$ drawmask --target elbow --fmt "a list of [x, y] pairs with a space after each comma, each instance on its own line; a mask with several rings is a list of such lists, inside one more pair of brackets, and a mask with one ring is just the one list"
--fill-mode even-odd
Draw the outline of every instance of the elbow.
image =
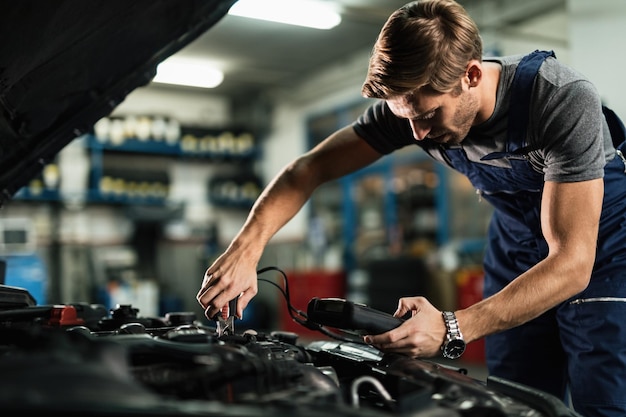
[[545, 261], [548, 268], [547, 272], [557, 280], [559, 289], [561, 296], [566, 298], [577, 294], [586, 289], [590, 281], [595, 262], [595, 250], [589, 249], [587, 245], [582, 245], [578, 246], [573, 246], [557, 248], [553, 247]]
[[291, 182], [298, 183], [309, 177], [312, 170], [310, 167], [310, 163], [307, 155], [301, 155], [295, 159], [285, 166], [281, 174], [283, 178]]
[[589, 284], [590, 280], [591, 274], [580, 274], [574, 278], [576, 279], [571, 280], [570, 289], [571, 294], [569, 295], [574, 295], [579, 293], [585, 290]]
[[280, 176], [282, 182], [292, 188], [308, 194], [312, 193], [323, 181], [320, 177], [320, 173], [313, 164], [309, 155], [305, 154], [295, 159], [284, 168]]
[[595, 234], [588, 233], [584, 238], [552, 239], [548, 240], [549, 244], [549, 253], [546, 259], [553, 275], [560, 283], [559, 287], [563, 292], [562, 296], [572, 296], [586, 289], [590, 281], [596, 260], [597, 242], [597, 228]]
[[568, 257], [568, 265], [565, 272], [570, 278], [569, 281], [571, 286], [570, 290], [572, 294], [576, 294], [586, 289], [590, 281], [595, 262], [595, 251], [591, 251], [587, 250]]
[[324, 161], [314, 152], [309, 152], [300, 156], [295, 159], [284, 168], [283, 175], [290, 181], [296, 184], [300, 187], [304, 186], [313, 189], [333, 178], [328, 176], [328, 167], [324, 165]]

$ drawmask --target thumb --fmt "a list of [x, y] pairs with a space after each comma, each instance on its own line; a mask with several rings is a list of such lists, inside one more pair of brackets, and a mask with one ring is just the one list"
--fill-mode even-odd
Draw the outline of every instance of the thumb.
[[385, 344], [390, 342], [390, 338], [387, 333], [382, 333], [384, 334], [374, 335], [366, 335], [362, 338], [366, 344], [377, 346], [378, 345]]
[[398, 306], [396, 310], [393, 314], [394, 317], [401, 317], [405, 315], [409, 310], [404, 304], [401, 299], [398, 304]]

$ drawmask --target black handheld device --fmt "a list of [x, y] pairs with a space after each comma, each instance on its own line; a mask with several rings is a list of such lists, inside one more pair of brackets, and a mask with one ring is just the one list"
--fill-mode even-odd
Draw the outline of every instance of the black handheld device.
[[362, 334], [380, 334], [395, 328], [402, 324], [404, 320], [387, 313], [373, 309], [365, 305], [338, 298], [320, 298], [314, 297], [309, 302], [307, 310], [307, 316], [308, 320], [317, 324], [344, 330], [350, 330]]

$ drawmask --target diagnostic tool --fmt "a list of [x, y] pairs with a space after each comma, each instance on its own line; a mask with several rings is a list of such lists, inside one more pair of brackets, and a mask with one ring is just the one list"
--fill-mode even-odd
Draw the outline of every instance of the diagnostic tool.
[[380, 334], [395, 328], [402, 324], [404, 320], [387, 313], [373, 309], [365, 305], [338, 298], [320, 298], [314, 297], [309, 302], [307, 310], [307, 314], [308, 320], [318, 324], [336, 328], [338, 329], [355, 331], [360, 334]]

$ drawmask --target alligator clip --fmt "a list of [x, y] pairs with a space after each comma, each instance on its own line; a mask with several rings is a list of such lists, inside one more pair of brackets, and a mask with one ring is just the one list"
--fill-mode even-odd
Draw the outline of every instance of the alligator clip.
[[237, 301], [239, 297], [236, 297], [227, 304], [223, 306], [221, 311], [216, 314], [212, 319], [216, 322], [216, 331], [218, 338], [227, 335], [234, 335], [234, 326], [235, 316], [237, 308]]

